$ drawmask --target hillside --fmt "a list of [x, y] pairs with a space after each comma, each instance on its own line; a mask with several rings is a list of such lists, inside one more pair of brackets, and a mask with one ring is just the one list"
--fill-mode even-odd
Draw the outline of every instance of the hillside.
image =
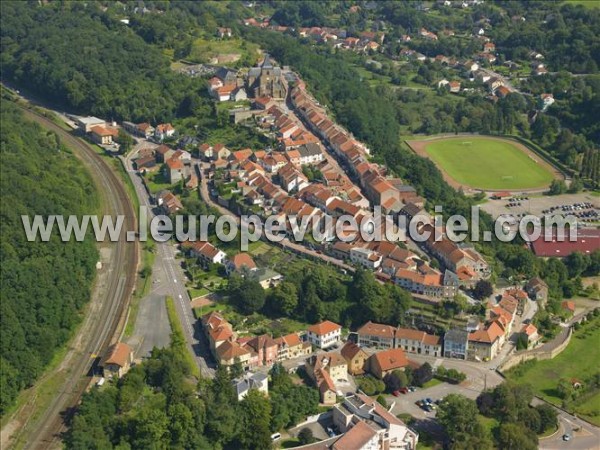
[[95, 213], [99, 202], [92, 180], [79, 163], [60, 142], [55, 134], [46, 131], [25, 119], [20, 111], [10, 102], [3, 101], [1, 105], [0, 160], [0, 190], [2, 198], [0, 221], [0, 255], [2, 262], [0, 272], [2, 286], [0, 308], [0, 338], [1, 380], [0, 414], [4, 414], [11, 406], [20, 390], [32, 385], [52, 358], [57, 349], [66, 342], [79, 319], [79, 314], [89, 297], [91, 284], [94, 278], [97, 253], [94, 243], [90, 238], [83, 242], [63, 242], [54, 234], [48, 242], [27, 242], [20, 216], [47, 215], [51, 214], [78, 215]]

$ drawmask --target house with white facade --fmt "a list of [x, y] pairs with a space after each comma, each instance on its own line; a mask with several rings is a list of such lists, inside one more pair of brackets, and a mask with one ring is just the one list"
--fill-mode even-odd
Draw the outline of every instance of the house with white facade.
[[350, 259], [354, 264], [359, 265], [372, 270], [376, 270], [380, 267], [382, 260], [382, 256], [378, 253], [374, 251], [368, 249], [362, 248], [352, 248], [350, 251]]
[[342, 326], [330, 321], [324, 321], [311, 326], [307, 330], [307, 339], [309, 343], [321, 349], [326, 349], [335, 346], [341, 342], [341, 327]]

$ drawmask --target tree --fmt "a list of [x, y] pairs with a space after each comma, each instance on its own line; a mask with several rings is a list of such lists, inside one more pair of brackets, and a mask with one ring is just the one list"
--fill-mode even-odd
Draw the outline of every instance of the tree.
[[384, 382], [375, 378], [368, 374], [367, 376], [360, 378], [358, 382], [359, 389], [363, 391], [367, 395], [372, 396], [384, 391], [385, 390], [385, 386]]
[[483, 449], [492, 449], [492, 444], [491, 439], [487, 430], [482, 426], [477, 417], [477, 407], [474, 401], [458, 394], [448, 394], [441, 403], [436, 416], [438, 421], [445, 429], [451, 441], [450, 447], [454, 449], [468, 449], [472, 448]]
[[498, 434], [498, 443], [500, 448], [508, 450], [536, 450], [538, 447], [538, 440], [535, 432], [527, 429], [523, 425], [512, 423], [505, 423], [500, 426]]
[[479, 280], [476, 284], [473, 290], [473, 295], [475, 299], [481, 300], [485, 299], [489, 297], [493, 294], [493, 286], [491, 282], [487, 280]]
[[433, 370], [430, 364], [426, 362], [414, 371], [412, 377], [414, 385], [415, 384], [418, 386], [422, 386], [433, 378]]
[[463, 295], [459, 293], [458, 293], [454, 296], [453, 301], [454, 303], [459, 312], [463, 312], [467, 310], [468, 304], [467, 298]]
[[271, 405], [268, 399], [262, 393], [252, 388], [240, 403], [240, 412], [239, 417], [240, 427], [240, 431], [237, 437], [239, 444], [238, 448], [245, 449], [267, 450], [273, 447], [270, 437], [270, 425]]
[[229, 292], [233, 302], [243, 314], [251, 314], [260, 310], [265, 305], [265, 292], [264, 290], [258, 281], [250, 277], [240, 278], [242, 277], [232, 277], [230, 280]]
[[557, 414], [556, 410], [551, 406], [545, 403], [536, 406], [535, 409], [537, 410], [540, 417], [540, 427], [537, 433], [542, 433], [546, 431], [551, 429], [555, 429], [558, 425]]
[[392, 392], [397, 391], [403, 387], [408, 386], [408, 379], [405, 373], [399, 370], [394, 371], [384, 376], [383, 380], [385, 384], [387, 392]]
[[119, 129], [117, 140], [117, 141], [120, 145], [120, 149], [119, 150], [121, 154], [127, 154], [131, 149], [134, 143], [134, 141], [132, 137], [126, 132], [122, 129]]
[[283, 281], [271, 291], [267, 299], [267, 307], [268, 311], [276, 315], [286, 317], [291, 317], [298, 304], [298, 289], [294, 283], [287, 281]]
[[315, 442], [315, 439], [312, 430], [308, 427], [301, 429], [297, 436], [301, 445], [306, 445]]
[[559, 195], [565, 193], [567, 189], [566, 186], [565, 182], [562, 180], [553, 180], [551, 183], [548, 193], [550, 195]]
[[518, 423], [522, 425], [526, 428], [535, 432], [535, 433], [539, 433], [541, 428], [541, 418], [539, 412], [534, 408], [530, 407], [526, 407], [518, 410]]
[[567, 268], [570, 278], [574, 278], [579, 276], [587, 270], [591, 263], [590, 257], [580, 252], [573, 252], [564, 259], [564, 263]]
[[387, 402], [384, 396], [380, 394], [377, 398], [376, 401], [385, 408], [387, 408]]

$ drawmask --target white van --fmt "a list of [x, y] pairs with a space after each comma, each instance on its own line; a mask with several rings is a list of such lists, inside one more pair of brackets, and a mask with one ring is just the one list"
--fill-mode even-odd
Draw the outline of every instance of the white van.
[[279, 440], [280, 438], [281, 440], [281, 434], [279, 433], [275, 433], [271, 435], [271, 440], [274, 442]]

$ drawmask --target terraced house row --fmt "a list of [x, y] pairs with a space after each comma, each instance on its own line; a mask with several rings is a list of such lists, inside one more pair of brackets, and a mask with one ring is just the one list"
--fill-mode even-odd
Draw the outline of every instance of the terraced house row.
[[358, 344], [365, 347], [391, 349], [401, 349], [407, 352], [432, 356], [442, 356], [442, 338], [437, 336], [413, 329], [399, 328], [388, 325], [375, 323], [370, 321], [357, 330]]

